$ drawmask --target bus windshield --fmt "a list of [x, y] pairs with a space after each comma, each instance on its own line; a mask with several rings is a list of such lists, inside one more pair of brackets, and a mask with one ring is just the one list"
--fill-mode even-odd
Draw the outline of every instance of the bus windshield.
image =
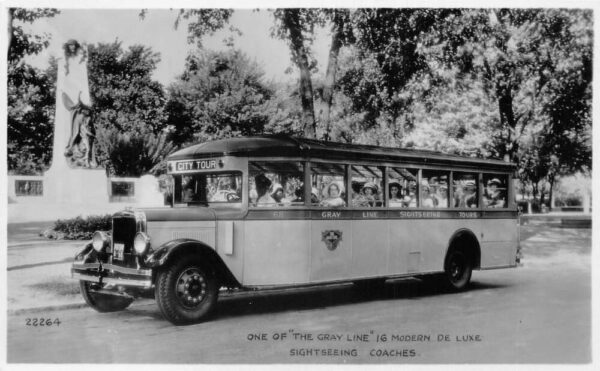
[[174, 176], [175, 184], [175, 203], [199, 204], [218, 203], [242, 203], [242, 174], [239, 172], [230, 172], [228, 173], [199, 173], [179, 175]]

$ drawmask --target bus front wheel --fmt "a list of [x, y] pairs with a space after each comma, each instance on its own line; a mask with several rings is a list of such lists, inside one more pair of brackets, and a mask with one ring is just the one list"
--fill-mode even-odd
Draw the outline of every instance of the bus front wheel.
[[80, 281], [80, 288], [82, 296], [88, 305], [95, 310], [102, 313], [107, 312], [114, 312], [124, 310], [131, 304], [133, 300], [132, 298], [116, 294], [104, 293], [97, 291], [97, 290], [102, 288], [97, 284], [86, 281]]
[[446, 260], [445, 269], [445, 279], [448, 287], [453, 290], [458, 291], [466, 289], [470, 282], [473, 267], [471, 258], [463, 251], [455, 249], [450, 252]]
[[179, 325], [197, 322], [205, 318], [216, 304], [218, 295], [217, 279], [198, 259], [188, 256], [174, 262], [158, 273], [156, 281], [155, 295], [160, 310], [164, 317], [174, 324]]

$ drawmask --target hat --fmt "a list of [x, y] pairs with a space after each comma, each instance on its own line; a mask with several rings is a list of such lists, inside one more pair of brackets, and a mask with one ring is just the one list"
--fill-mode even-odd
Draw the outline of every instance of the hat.
[[368, 188], [372, 189], [375, 194], [378, 190], [378, 186], [374, 183], [372, 182], [368, 182], [363, 186], [363, 190], [367, 188]]
[[400, 188], [398, 189], [402, 189], [402, 187], [399, 182], [394, 180], [395, 181], [390, 181], [388, 186], [390, 187], [390, 188], [394, 186]]
[[474, 180], [467, 180], [464, 185], [465, 188], [471, 188], [475, 189], [476, 187], [476, 185]]
[[255, 182], [257, 186], [264, 189], [265, 188], [269, 188], [272, 183], [264, 174], [260, 174], [255, 177]]
[[497, 184], [495, 185], [499, 186], [501, 185], [501, 181], [497, 178], [494, 178], [489, 181], [488, 180], [488, 185]]

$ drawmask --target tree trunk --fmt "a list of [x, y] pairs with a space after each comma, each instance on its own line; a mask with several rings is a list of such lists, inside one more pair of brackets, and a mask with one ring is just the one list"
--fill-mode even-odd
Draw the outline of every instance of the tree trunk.
[[8, 29], [7, 27], [8, 35], [8, 47], [7, 54], [9, 57], [10, 53], [11, 45], [13, 41], [13, 16], [14, 8], [10, 8], [8, 12]]
[[549, 199], [550, 201], [549, 206], [549, 210], [552, 211], [555, 205], [554, 204], [554, 196], [553, 189], [554, 191], [555, 180], [556, 180], [554, 176], [551, 176], [549, 180], [550, 187], [549, 192]]
[[497, 88], [499, 109], [500, 117], [501, 127], [507, 129], [507, 136], [505, 139], [505, 151], [504, 155], [505, 159], [516, 164], [517, 160], [516, 156], [518, 149], [518, 143], [514, 137], [514, 135], [516, 124], [513, 107], [513, 98], [509, 87], [504, 86]]
[[336, 80], [337, 66], [339, 51], [342, 45], [341, 35], [342, 35], [343, 24], [334, 23], [333, 30], [331, 47], [330, 47], [328, 64], [325, 79], [323, 91], [323, 97], [324, 105], [321, 117], [321, 121], [325, 129], [325, 140], [330, 140], [330, 115], [335, 84]]
[[313, 91], [310, 72], [310, 68], [306, 49], [304, 45], [304, 39], [302, 35], [302, 31], [299, 14], [299, 9], [285, 9], [282, 20], [285, 27], [289, 31], [290, 41], [290, 45], [293, 59], [300, 71], [300, 92], [302, 108], [302, 123], [304, 130], [304, 136], [307, 138], [316, 138], [316, 124], [314, 110], [314, 104]]

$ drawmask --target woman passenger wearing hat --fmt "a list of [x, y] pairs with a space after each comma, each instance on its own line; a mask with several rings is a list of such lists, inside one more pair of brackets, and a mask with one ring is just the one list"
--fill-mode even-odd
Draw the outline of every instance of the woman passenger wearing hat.
[[497, 187], [501, 185], [501, 181], [497, 178], [493, 178], [488, 182], [485, 194], [484, 195], [484, 203], [486, 207], [495, 208], [500, 208], [504, 207], [505, 201], [503, 196]]
[[422, 184], [422, 201], [421, 206], [427, 208], [431, 208], [435, 207], [434, 199], [433, 198], [431, 194], [430, 187], [427, 181], [423, 181]]
[[345, 201], [341, 197], [341, 193], [340, 186], [336, 183], [332, 181], [325, 189], [325, 198], [320, 202], [320, 206], [331, 207], [345, 207], [346, 205]]
[[465, 182], [464, 188], [464, 193], [460, 207], [474, 208], [477, 207], [477, 186], [474, 180], [469, 180]]
[[270, 195], [268, 191], [272, 183], [264, 174], [260, 174], [255, 177], [256, 192], [258, 197], [256, 202], [258, 206], [265, 206], [272, 205], [276, 203], [272, 196]]
[[367, 182], [362, 188], [360, 193], [358, 197], [353, 200], [353, 206], [358, 207], [371, 207], [376, 206], [377, 200], [377, 196], [378, 188], [376, 184], [372, 182]]

